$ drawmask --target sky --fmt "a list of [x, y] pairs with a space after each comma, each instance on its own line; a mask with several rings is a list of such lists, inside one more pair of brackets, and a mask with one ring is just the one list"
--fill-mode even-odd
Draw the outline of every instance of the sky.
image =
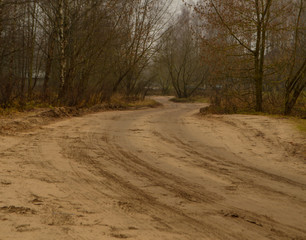
[[[183, 1], [183, 0], [172, 0], [172, 7], [171, 5], [172, 10], [178, 13], [179, 13], [181, 8], [179, 7], [184, 4]], [[184, 0], [186, 3], [193, 3], [197, 1], [194, 0]]]

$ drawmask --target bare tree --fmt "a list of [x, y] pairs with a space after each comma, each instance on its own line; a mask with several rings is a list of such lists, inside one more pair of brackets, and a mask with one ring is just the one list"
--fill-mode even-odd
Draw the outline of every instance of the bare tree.
[[289, 63], [290, 68], [288, 76], [286, 80], [285, 86], [285, 108], [284, 112], [286, 115], [290, 114], [300, 95], [306, 86], [306, 76], [305, 78], [306, 70], [306, 52], [305, 43], [306, 45], [305, 36], [305, 13], [304, 0], [299, 0], [298, 11], [294, 32], [294, 39], [292, 55], [292, 59]]
[[141, 87], [145, 85], [141, 80], [143, 76], [142, 74], [149, 64], [151, 60], [156, 53], [156, 44], [164, 28], [164, 17], [172, 1], [168, 1], [165, 5], [163, 1], [143, 0], [141, 1], [137, 0], [126, 4], [126, 11], [122, 20], [125, 24], [120, 29], [121, 34], [119, 36], [120, 41], [117, 49], [115, 50], [116, 54], [114, 59], [115, 73], [116, 79], [113, 86], [113, 91], [116, 92], [119, 87], [124, 87], [125, 94], [128, 96], [137, 93], [139, 89], [138, 83]]
[[191, 16], [189, 9], [184, 7], [181, 14], [178, 18], [177, 22], [168, 29], [162, 41], [161, 53], [164, 63], [167, 67], [169, 75], [171, 79], [172, 85], [178, 98], [187, 98], [193, 95], [198, 88], [204, 85], [204, 82], [207, 77], [207, 68], [201, 58], [199, 42], [195, 33], [194, 32], [195, 26]]
[[[215, 27], [220, 28], [223, 36], [225, 34], [232, 39], [231, 44], [233, 48], [241, 48], [239, 55], [243, 54], [252, 58], [254, 68], [253, 73], [254, 84], [256, 96], [256, 111], [262, 111], [262, 99], [263, 87], [264, 69], [266, 45], [269, 23], [270, 24], [272, 0], [264, 0], [244, 1], [244, 2], [232, 0], [220, 1], [222, 0], [211, 0], [207, 2], [205, 0], [195, 8], [197, 12], [209, 22], [209, 24], [214, 24]], [[205, 7], [211, 9], [206, 12]], [[205, 13], [207, 14], [207, 19]]]

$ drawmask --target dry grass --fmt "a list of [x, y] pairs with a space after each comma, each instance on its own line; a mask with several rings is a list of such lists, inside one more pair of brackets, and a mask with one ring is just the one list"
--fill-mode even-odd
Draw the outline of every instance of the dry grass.
[[127, 103], [128, 107], [139, 109], [140, 108], [147, 108], [145, 107], [153, 108], [161, 106], [161, 103], [158, 102], [154, 100], [147, 98], [149, 99], [146, 99], [142, 101], [138, 100], [139, 101], [134, 101]]
[[116, 95], [112, 97], [109, 102], [104, 104], [105, 105], [112, 109], [133, 109], [148, 108], [152, 108], [157, 107], [162, 105], [158, 102], [149, 98], [145, 98], [144, 100], [136, 99], [128, 99], [123, 97], [119, 95]]

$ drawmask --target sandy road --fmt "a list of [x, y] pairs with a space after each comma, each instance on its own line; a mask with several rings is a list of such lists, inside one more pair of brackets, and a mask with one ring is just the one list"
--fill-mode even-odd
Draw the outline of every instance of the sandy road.
[[142, 240], [155, 239], [223, 239], [306, 239], [306, 176], [304, 138], [294, 131], [291, 125], [282, 120], [256, 116], [215, 116], [199, 117], [194, 115], [203, 104], [177, 104], [168, 102], [166, 97], [158, 97], [165, 107], [136, 111], [98, 113], [55, 123], [30, 132], [16, 134], [12, 137], [0, 137], [0, 240], [15, 239], [93, 239], [137, 239]]

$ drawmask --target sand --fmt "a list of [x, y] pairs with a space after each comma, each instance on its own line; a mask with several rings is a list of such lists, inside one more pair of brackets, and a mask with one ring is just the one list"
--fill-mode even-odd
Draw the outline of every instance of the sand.
[[5, 135], [0, 135], [0, 240], [17, 239], [29, 240], [100, 239], [125, 239], [152, 240], [161, 239], [194, 240], [201, 239], [222, 240], [231, 239], [235, 240], [284, 239], [306, 239], [306, 196], [305, 137], [300, 133], [285, 119], [243, 115], [214, 115], [198, 116], [198, 112], [205, 104], [172, 103], [165, 97], [155, 97], [165, 105], [159, 108], [129, 111], [104, 112], [66, 119], [45, 125], [35, 125], [31, 130], [23, 131], [18, 129]]

